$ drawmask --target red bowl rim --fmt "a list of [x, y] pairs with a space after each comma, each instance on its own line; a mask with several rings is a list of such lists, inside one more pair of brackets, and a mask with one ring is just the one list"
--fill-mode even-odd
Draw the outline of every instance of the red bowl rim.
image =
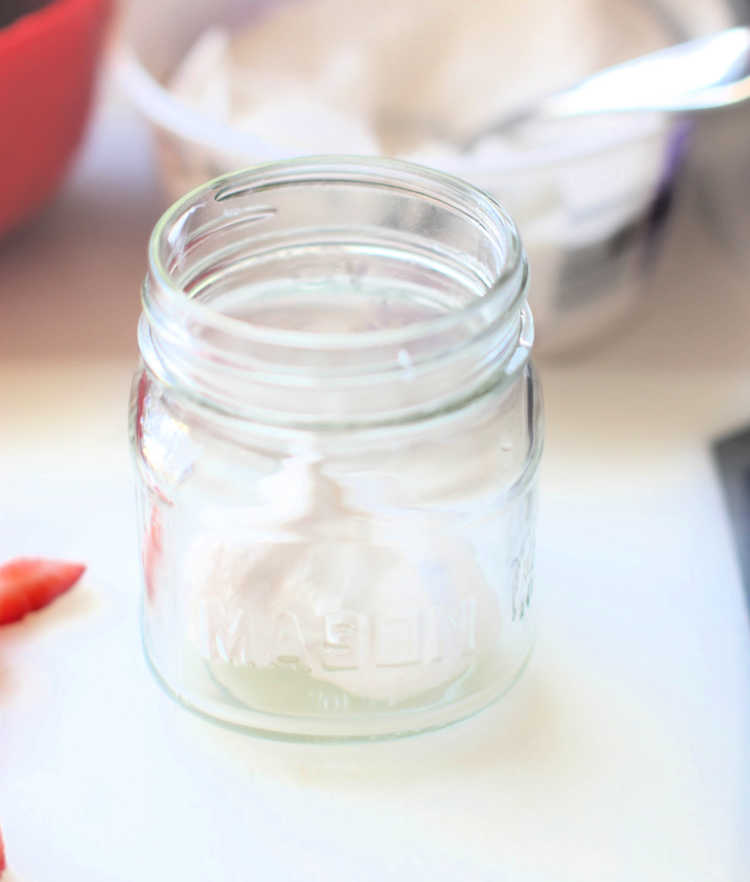
[[0, 53], [22, 48], [25, 44], [36, 39], [41, 35], [55, 30], [70, 18], [74, 18], [80, 13], [96, 14], [99, 10], [104, 11], [110, 7], [110, 0], [52, 0], [39, 9], [23, 14], [4, 28], [0, 28]]

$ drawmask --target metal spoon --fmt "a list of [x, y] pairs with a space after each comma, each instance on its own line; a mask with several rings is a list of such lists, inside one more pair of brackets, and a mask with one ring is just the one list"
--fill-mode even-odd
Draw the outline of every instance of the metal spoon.
[[481, 140], [492, 134], [505, 134], [518, 126], [569, 119], [582, 116], [628, 112], [686, 113], [720, 108], [740, 103], [750, 98], [750, 27], [739, 26], [666, 48], [605, 69], [583, 80], [573, 87], [546, 97], [532, 106], [494, 120], [469, 136], [453, 137], [454, 142], [462, 152], [470, 150]]

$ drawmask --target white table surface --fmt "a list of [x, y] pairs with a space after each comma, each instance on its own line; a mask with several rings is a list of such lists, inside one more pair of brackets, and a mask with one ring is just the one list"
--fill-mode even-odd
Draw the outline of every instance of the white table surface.
[[525, 678], [505, 701], [457, 728], [400, 742], [351, 746], [307, 746], [264, 741], [220, 728], [190, 714], [164, 695], [146, 668], [139, 641], [137, 561], [125, 407], [136, 353], [135, 332], [146, 237], [162, 205], [146, 131], [112, 96], [102, 103], [74, 172], [56, 202], [31, 226], [0, 243], [0, 560], [25, 553], [81, 559], [89, 565], [83, 583], [46, 610], [0, 632], [0, 821], [14, 878], [34, 882], [206, 882], [216, 880], [551, 880], [555, 882], [747, 880], [750, 866], [750, 629], [727, 519], [707, 448], [709, 438], [750, 420], [750, 292], [740, 264], [690, 219], [690, 194], [671, 245], [672, 267], [662, 272], [640, 321], [597, 351], [569, 363], [541, 365], [548, 408], [548, 440], [543, 470], [537, 594], [541, 617], [537, 650]]

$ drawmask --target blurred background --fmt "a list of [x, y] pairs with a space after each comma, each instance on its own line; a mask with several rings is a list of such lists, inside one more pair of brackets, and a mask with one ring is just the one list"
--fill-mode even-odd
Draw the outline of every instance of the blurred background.
[[[501, 879], [746, 879], [750, 858], [750, 632], [731, 531], [709, 450], [713, 440], [750, 424], [750, 104], [692, 116], [641, 113], [584, 119], [487, 138], [465, 153], [453, 141], [611, 64], [749, 20], [746, 0], [527, 0], [356, 2], [340, 0], [210, 0], [108, 3], [102, 0], [3, 1], [0, 14], [0, 558], [39, 552], [88, 560], [95, 588], [60, 602], [56, 628], [0, 635], [0, 823], [27, 880], [206, 878], [242, 878], [249, 824], [254, 825], [257, 859], [269, 878], [293, 878], [308, 857], [360, 878]], [[509, 206], [527, 246], [548, 419], [537, 571], [542, 633], [528, 682], [511, 704], [424, 748], [383, 746], [366, 756], [354, 749], [304, 760], [284, 745], [252, 747], [232, 732], [213, 735], [163, 700], [147, 675], [137, 642], [137, 569], [126, 432], [126, 411], [148, 235], [159, 214], [178, 194], [223, 171], [260, 160], [314, 152], [385, 152], [422, 161], [475, 181]], [[44, 852], [32, 818], [42, 793], [51, 794]], [[246, 795], [262, 792], [270, 816], [250, 816]], [[398, 770], [405, 761], [420, 767], [407, 794]], [[102, 664], [91, 671], [82, 647], [93, 639]], [[227, 799], [212, 799], [217, 778]]]
[[[649, 0], [575, 0], [558, 9], [548, 0], [515, 3], [485, 0], [464, 10], [448, 0], [383, 1], [375, 17], [368, 4], [326, 0], [227, 0], [181, 4], [78, 0], [60, 4], [5, 0], [2, 20], [16, 22], [3, 30], [3, 113], [10, 136], [3, 141], [4, 196], [0, 211], [0, 231], [16, 231], [55, 194], [82, 135], [99, 67], [99, 98], [86, 147], [91, 155], [107, 136], [116, 139], [120, 180], [138, 163], [148, 165], [150, 200], [135, 200], [150, 222], [175, 197], [224, 171], [266, 159], [323, 152], [386, 154], [410, 158], [459, 175], [489, 190], [509, 208], [520, 227], [533, 270], [532, 296], [541, 355], [571, 355], [608, 340], [610, 333], [666, 294], [654, 273], [683, 259], [670, 240], [678, 216], [691, 215], [717, 262], [742, 266], [747, 227], [747, 182], [743, 164], [749, 110], [743, 106], [700, 114], [671, 115], [649, 112], [591, 115], [556, 123], [516, 127], [463, 148], [461, 144], [501, 117], [533, 108], [541, 99], [613, 64], [745, 21], [747, 9], [741, 2]], [[78, 170], [93, 165], [79, 157]]]

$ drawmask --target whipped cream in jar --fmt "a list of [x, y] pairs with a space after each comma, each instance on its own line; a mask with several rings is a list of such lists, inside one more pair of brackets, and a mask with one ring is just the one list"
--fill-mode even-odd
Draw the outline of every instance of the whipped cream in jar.
[[384, 737], [421, 731], [461, 719], [493, 701], [515, 681], [527, 660], [533, 640], [533, 573], [537, 470], [542, 444], [541, 392], [529, 358], [533, 337], [525, 256], [513, 221], [491, 197], [457, 179], [397, 160], [326, 157], [267, 164], [219, 178], [182, 198], [159, 220], [151, 240], [139, 333], [142, 364], [134, 380], [130, 424], [136, 473], [144, 583], [143, 637], [153, 667], [168, 689], [184, 703], [219, 720], [276, 736], [323, 739]]

